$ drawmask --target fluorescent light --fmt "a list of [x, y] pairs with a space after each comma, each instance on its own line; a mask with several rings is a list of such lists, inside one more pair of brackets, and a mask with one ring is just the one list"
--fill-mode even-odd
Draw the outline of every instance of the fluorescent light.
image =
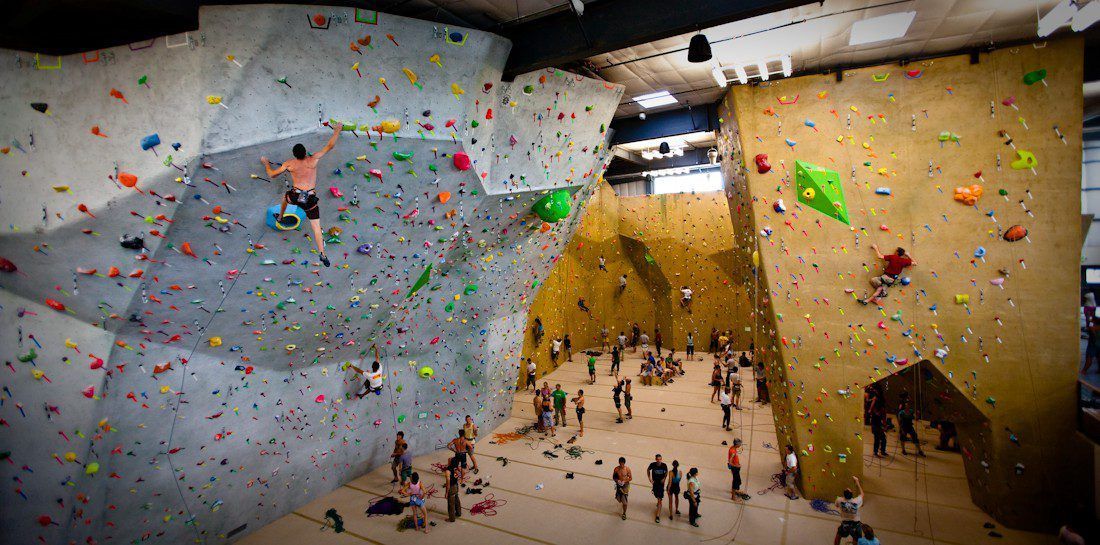
[[1079, 10], [1072, 18], [1071, 27], [1073, 31], [1081, 31], [1087, 29], [1093, 24], [1100, 20], [1100, 0], [1092, 0], [1089, 4]]
[[636, 97], [632, 97], [634, 101], [644, 108], [652, 108], [677, 103], [677, 101], [667, 90], [649, 94]]
[[1065, 24], [1077, 13], [1077, 7], [1072, 0], [1062, 0], [1038, 21], [1038, 28], [1037, 32], [1039, 37], [1046, 37]]
[[728, 81], [722, 68], [718, 67], [712, 68], [712, 76], [715, 80], [717, 85], [721, 88], [726, 88]]
[[734, 68], [737, 77], [740, 83], [744, 85], [748, 83], [748, 78], [745, 70], [743, 65], [738, 64]]
[[899, 38], [904, 36], [916, 15], [915, 11], [890, 14], [858, 21], [852, 25], [849, 45], [858, 45], [877, 42]]
[[760, 77], [762, 81], [767, 81], [770, 75], [767, 63], [762, 60], [756, 62], [758, 72]]
[[784, 77], [790, 77], [792, 74], [792, 63], [790, 55], [783, 55], [781, 59], [782, 67], [782, 72]]

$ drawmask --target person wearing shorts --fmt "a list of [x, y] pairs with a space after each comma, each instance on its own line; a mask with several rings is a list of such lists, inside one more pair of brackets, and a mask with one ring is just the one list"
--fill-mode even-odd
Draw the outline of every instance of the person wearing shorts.
[[835, 536], [834, 545], [839, 545], [842, 539], [850, 537], [858, 541], [862, 536], [862, 525], [860, 519], [859, 511], [863, 504], [863, 490], [858, 477], [852, 476], [859, 492], [858, 496], [850, 489], [844, 489], [842, 497], [836, 497], [834, 505], [840, 513], [841, 521]]
[[886, 262], [883, 274], [872, 278], [869, 283], [876, 289], [870, 296], [859, 300], [861, 304], [865, 305], [871, 302], [878, 304], [880, 298], [886, 296], [887, 288], [893, 285], [901, 275], [904, 269], [916, 264], [912, 257], [906, 254], [905, 250], [899, 246], [892, 255], [883, 255], [875, 243], [870, 246], [878, 258]]
[[613, 395], [613, 401], [618, 414], [617, 423], [623, 423], [622, 405], [621, 398], [625, 381], [623, 380], [619, 380], [614, 387], [612, 391]]
[[626, 520], [626, 515], [630, 485], [632, 478], [632, 473], [630, 469], [626, 464], [626, 460], [623, 456], [618, 459], [619, 465], [614, 468], [613, 473], [613, 480], [615, 487], [615, 498], [622, 506], [622, 512], [621, 516], [622, 520]]
[[267, 157], [260, 157], [269, 178], [277, 176], [289, 171], [292, 179], [292, 188], [286, 192], [275, 220], [280, 223], [288, 204], [294, 204], [304, 210], [311, 225], [318, 253], [321, 261], [327, 268], [331, 264], [325, 253], [323, 234], [320, 223], [319, 200], [316, 194], [316, 181], [318, 161], [334, 148], [343, 128], [342, 123], [336, 123], [333, 127], [334, 133], [322, 149], [310, 156], [302, 143], [295, 144], [292, 149], [293, 158], [285, 162], [277, 169], [273, 169]]
[[657, 501], [655, 512], [655, 522], [659, 524], [662, 504], [665, 492], [665, 479], [668, 474], [668, 466], [663, 463], [661, 454], [655, 454], [655, 461], [650, 464], [647, 469], [647, 474], [652, 486], [652, 492]]
[[578, 390], [578, 395], [571, 399], [575, 406], [575, 412], [577, 417], [579, 428], [579, 433], [580, 437], [584, 437], [584, 431], [583, 416], [585, 412], [584, 403], [585, 402], [583, 390]]

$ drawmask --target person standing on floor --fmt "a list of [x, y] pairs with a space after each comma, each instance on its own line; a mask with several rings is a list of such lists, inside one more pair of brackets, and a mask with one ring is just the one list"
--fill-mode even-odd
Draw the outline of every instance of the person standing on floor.
[[660, 358], [662, 353], [662, 349], [663, 337], [659, 327], [656, 327], [655, 330], [654, 341], [657, 352], [657, 357]]
[[766, 374], [763, 362], [759, 360], [754, 367], [754, 377], [756, 384], [756, 393], [757, 397], [756, 401], [762, 404], [768, 404], [768, 391], [766, 381]]
[[578, 394], [570, 400], [575, 404], [575, 412], [577, 417], [579, 428], [579, 436], [584, 437], [584, 431], [583, 416], [585, 412], [584, 404], [585, 400], [583, 390], [578, 390]]
[[695, 352], [694, 347], [694, 340], [692, 332], [688, 332], [686, 340], [686, 356], [689, 360], [694, 357]]
[[554, 412], [554, 419], [558, 427], [567, 427], [566, 418], [566, 399], [567, 393], [562, 389], [560, 384], [556, 384], [555, 389], [552, 393]]
[[641, 330], [639, 325], [636, 321], [632, 327], [632, 335], [631, 340], [632, 352], [637, 352], [637, 348], [639, 343], [641, 334]]
[[601, 350], [610, 351], [611, 347], [609, 336], [609, 331], [608, 326], [604, 325], [601, 330], [601, 340], [602, 338], [601, 346]]
[[730, 426], [731, 420], [731, 405], [732, 403], [730, 395], [730, 387], [726, 387], [719, 393], [719, 402], [723, 414], [722, 421], [722, 428], [727, 431], [731, 430]]
[[743, 444], [741, 438], [735, 438], [732, 445], [728, 450], [727, 457], [727, 465], [731, 472], [732, 480], [731, 499], [735, 501], [739, 499], [747, 499], [748, 496], [741, 491], [742, 480], [741, 475], [741, 464], [739, 456], [739, 452]]
[[618, 459], [619, 464], [613, 471], [613, 480], [615, 487], [615, 500], [621, 503], [622, 509], [621, 519], [625, 521], [627, 517], [626, 513], [628, 505], [628, 497], [632, 475], [630, 468], [626, 464], [626, 460], [623, 456]]
[[540, 389], [536, 389], [534, 393], [533, 404], [536, 429], [540, 432], [545, 432], [544, 423], [542, 416], [542, 405], [543, 407], [542, 393]]
[[717, 396], [722, 386], [722, 374], [720, 364], [716, 362], [713, 367], [710, 384], [713, 387], [712, 396], [709, 402], [714, 403]]
[[554, 403], [552, 394], [549, 390], [548, 384], [544, 383], [544, 390], [542, 398], [542, 412], [543, 424], [551, 436], [556, 436], [556, 431], [554, 419], [553, 404]]
[[736, 410], [742, 410], [741, 403], [741, 399], [743, 391], [743, 384], [739, 372], [733, 375], [732, 390], [732, 401], [733, 405]]
[[595, 384], [596, 380], [596, 360], [595, 356], [589, 355], [587, 362], [588, 365], [589, 381], [590, 384]]
[[863, 490], [858, 477], [852, 476], [859, 492], [858, 496], [849, 488], [844, 489], [842, 497], [837, 497], [834, 503], [840, 514], [841, 522], [837, 530], [834, 541], [834, 545], [840, 545], [842, 538], [850, 537], [854, 540], [859, 540], [862, 536], [862, 526], [860, 519], [859, 511], [863, 504]]
[[632, 419], [632, 410], [631, 403], [633, 398], [632, 393], [632, 383], [630, 378], [626, 378], [623, 389], [624, 401], [624, 405], [627, 411], [626, 418], [628, 419]]
[[476, 475], [479, 471], [474, 452], [474, 448], [478, 432], [478, 428], [470, 415], [466, 415], [465, 422], [463, 427], [464, 435], [467, 444], [469, 457], [472, 464], [472, 470]]
[[616, 383], [612, 390], [614, 404], [618, 414], [618, 417], [615, 423], [623, 423], [622, 404], [621, 398], [625, 381], [616, 377]]
[[687, 488], [685, 495], [689, 502], [689, 520], [691, 525], [695, 527], [699, 527], [697, 520], [700, 516], [699, 511], [699, 506], [701, 502], [701, 489], [698, 474], [698, 469], [694, 467], [687, 472]]
[[468, 443], [466, 442], [464, 429], [460, 428], [458, 431], [457, 437], [447, 444], [447, 448], [456, 454], [453, 456], [464, 474], [466, 468], [468, 467], [467, 458], [469, 447]]
[[572, 343], [569, 334], [565, 334], [564, 338], [563, 343], [567, 356], [567, 361], [572, 361]]
[[619, 337], [620, 341], [620, 345], [612, 348], [611, 357], [612, 357], [611, 368], [609, 374], [609, 376], [617, 375], [620, 369], [620, 365], [622, 356], [623, 349], [622, 347], [625, 343], [625, 337], [621, 332]]
[[529, 388], [533, 389], [537, 389], [536, 378], [536, 372], [537, 368], [535, 363], [533, 362], [531, 358], [527, 358], [526, 372], [527, 376], [527, 382], [525, 386], [525, 391]]
[[678, 460], [674, 460], [670, 469], [668, 477], [669, 481], [668, 486], [668, 495], [669, 519], [672, 520], [674, 515], [680, 515], [679, 506], [679, 498], [681, 491], [681, 485], [682, 473], [680, 469]]
[[901, 446], [902, 455], [908, 455], [905, 445], [908, 438], [917, 447], [917, 456], [924, 457], [925, 455], [921, 446], [919, 440], [915, 426], [915, 414], [907, 398], [901, 401], [897, 414], [899, 429], [899, 442]]
[[456, 518], [462, 516], [462, 509], [460, 499], [460, 488], [459, 484], [461, 479], [458, 459], [453, 457], [448, 460], [447, 468], [444, 473], [445, 484], [444, 482], [447, 507], [448, 522], [455, 522]]
[[625, 332], [621, 331], [620, 332], [617, 338], [617, 342], [618, 348], [620, 353], [624, 352], [627, 344], [627, 338]]
[[666, 490], [665, 479], [668, 473], [668, 467], [662, 460], [661, 454], [655, 454], [655, 461], [650, 464], [647, 469], [647, 476], [652, 486], [652, 492], [656, 499], [655, 522], [659, 524], [663, 499]]
[[712, 355], [717, 354], [719, 347], [719, 333], [717, 328], [713, 327], [710, 336], [710, 341], [709, 345], [708, 350]]
[[418, 474], [415, 472], [410, 475], [410, 482], [402, 487], [398, 493], [409, 497], [409, 504], [411, 508], [414, 525], [414, 530], [419, 529], [422, 521], [423, 523], [423, 533], [429, 533], [426, 510], [424, 507], [425, 502], [423, 487]]
[[[393, 452], [391, 454], [392, 461], [391, 466], [393, 477], [390, 483], [395, 483], [399, 482], [399, 471], [401, 464], [401, 458], [402, 456], [408, 448], [408, 444], [404, 439], [404, 431], [397, 431]], [[404, 484], [404, 478], [400, 478], [401, 484]]]
[[886, 447], [887, 443], [886, 428], [886, 414], [885, 407], [880, 403], [872, 409], [870, 416], [870, 422], [873, 438], [873, 456], [878, 457], [887, 457]]
[[786, 455], [783, 462], [782, 483], [785, 488], [785, 494], [788, 499], [797, 500], [796, 485], [795, 481], [798, 470], [798, 460], [792, 445], [786, 445]]
[[639, 335], [639, 340], [643, 354], [644, 356], [648, 352], [649, 348], [650, 337], [644, 331]]

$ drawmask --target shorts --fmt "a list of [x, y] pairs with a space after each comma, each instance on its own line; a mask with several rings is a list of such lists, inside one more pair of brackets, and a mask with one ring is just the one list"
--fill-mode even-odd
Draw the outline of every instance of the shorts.
[[578, 408], [575, 410], [578, 421], [579, 422], [583, 420], [583, 416], [585, 412], [585, 408]]
[[615, 499], [620, 502], [626, 502], [628, 498], [630, 483], [625, 484], [621, 485], [615, 484]]
[[625, 406], [630, 409], [630, 405], [633, 397], [629, 394], [625, 396]]
[[304, 210], [308, 219], [313, 220], [319, 219], [319, 199], [314, 190], [308, 190], [304, 191], [296, 188], [293, 188], [285, 193], [285, 201], [289, 204], [295, 204]]
[[670, 497], [674, 497], [679, 495], [681, 490], [679, 483], [671, 483], [668, 490]]
[[410, 467], [403, 467], [400, 472], [400, 474], [401, 478], [406, 480], [411, 478], [412, 474], [412, 468]]
[[409, 502], [411, 506], [419, 507], [423, 507], [424, 505], [424, 499], [422, 498], [414, 497], [410, 497], [410, 501]]
[[621, 399], [617, 397], [613, 398], [614, 404], [617, 409], [621, 407], [622, 406]]
[[654, 483], [652, 490], [653, 496], [659, 500], [664, 498], [665, 490], [664, 483], [661, 481], [659, 481]]
[[544, 411], [542, 414], [543, 425], [546, 427], [554, 427], [553, 412], [551, 411]]
[[727, 466], [730, 470], [732, 474], [732, 482], [734, 490], [740, 490], [742, 482], [741, 475], [741, 466], [734, 466], [727, 464]]
[[847, 537], [851, 537], [857, 540], [862, 537], [862, 524], [858, 521], [842, 521], [837, 531], [837, 535], [842, 538]]
[[719, 380], [714, 380], [709, 384], [713, 387], [721, 386], [722, 384], [723, 383]]
[[875, 288], [882, 287], [888, 287], [893, 285], [897, 281], [897, 277], [886, 274], [872, 278], [870, 282]]
[[467, 467], [467, 452], [460, 452], [455, 454], [455, 458], [460, 467], [465, 468]]

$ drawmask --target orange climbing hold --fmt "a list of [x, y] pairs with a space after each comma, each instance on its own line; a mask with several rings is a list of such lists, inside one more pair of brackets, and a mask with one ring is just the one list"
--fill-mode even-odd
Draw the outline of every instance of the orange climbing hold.
[[189, 242], [184, 242], [180, 248], [182, 252], [186, 255], [190, 256], [197, 259], [198, 257], [193, 251]]
[[450, 192], [440, 192], [438, 195], [438, 199], [440, 203], [444, 204], [448, 202], [451, 198], [452, 196]]

